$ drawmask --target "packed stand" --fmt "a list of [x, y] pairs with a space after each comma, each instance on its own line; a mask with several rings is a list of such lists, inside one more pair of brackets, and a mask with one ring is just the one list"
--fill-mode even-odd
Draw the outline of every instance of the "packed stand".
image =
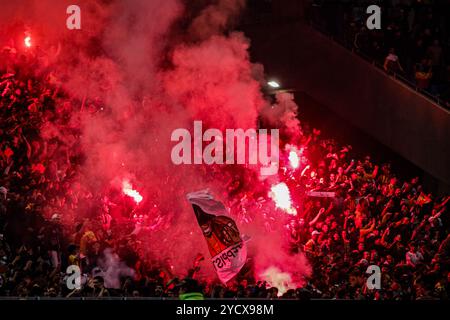
[[[101, 106], [100, 101], [80, 101], [67, 98], [49, 73], [26, 73], [37, 57], [18, 56], [0, 67], [0, 297], [147, 297], [193, 299], [214, 298], [279, 298], [279, 290], [249, 276], [240, 276], [227, 287], [217, 283], [194, 280], [205, 258], [199, 254], [184, 275], [173, 274], [170, 260], [158, 261], [145, 259], [140, 250], [139, 241], [132, 232], [124, 232], [108, 213], [108, 198], [97, 197], [76, 184], [77, 171], [83, 158], [78, 142], [80, 133], [75, 110], [95, 113]], [[304, 125], [300, 145], [309, 164], [286, 177], [294, 195], [303, 199], [298, 215], [287, 220], [285, 233], [291, 255], [306, 254], [312, 266], [312, 272], [303, 287], [288, 290], [280, 297], [288, 299], [326, 298], [331, 299], [447, 299], [450, 292], [450, 245], [448, 209], [450, 197], [434, 197], [423, 190], [418, 178], [402, 183], [393, 173], [389, 165], [376, 166], [369, 157], [353, 161], [351, 146], [341, 146], [334, 141], [323, 139], [319, 131]], [[369, 290], [366, 285], [366, 270], [369, 265], [379, 265], [382, 273], [381, 290]], [[66, 269], [73, 264], [83, 271], [82, 289], [68, 287]], [[234, 192], [239, 181], [231, 181], [229, 191]], [[87, 212], [85, 217], [74, 216], [84, 208]], [[250, 223], [247, 216], [241, 216], [240, 223]], [[87, 206], [89, 202], [101, 203], [96, 207]], [[1, 54], [11, 56], [11, 52], [5, 49]], [[273, 217], [268, 216], [267, 229]]]

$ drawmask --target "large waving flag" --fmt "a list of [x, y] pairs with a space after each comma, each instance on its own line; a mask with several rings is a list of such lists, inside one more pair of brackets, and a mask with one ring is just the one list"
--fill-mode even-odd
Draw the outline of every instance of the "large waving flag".
[[239, 231], [235, 222], [232, 218], [228, 217], [228, 213], [224, 205], [218, 201], [206, 190], [190, 193], [186, 197], [192, 205], [198, 222], [202, 230], [208, 245], [208, 248], [212, 257], [212, 262], [219, 278], [225, 284], [237, 274], [245, 264], [247, 257], [247, 251], [245, 243], [241, 238]]

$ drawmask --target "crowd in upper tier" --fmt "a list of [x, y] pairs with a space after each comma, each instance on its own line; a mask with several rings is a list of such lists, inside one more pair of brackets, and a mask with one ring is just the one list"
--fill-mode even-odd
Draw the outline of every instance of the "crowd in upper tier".
[[[331, 34], [348, 47], [376, 62], [389, 73], [396, 73], [406, 79], [416, 87], [423, 90], [432, 95], [440, 98], [446, 106], [450, 106], [450, 14], [449, 5], [447, 1], [389, 0], [387, 1], [361, 1], [356, 3], [352, 1], [331, 2], [323, 1], [311, 1], [308, 10], [308, 16], [315, 26]], [[366, 12], [367, 6], [377, 4], [381, 6], [381, 29], [368, 30], [366, 22], [369, 16]]]

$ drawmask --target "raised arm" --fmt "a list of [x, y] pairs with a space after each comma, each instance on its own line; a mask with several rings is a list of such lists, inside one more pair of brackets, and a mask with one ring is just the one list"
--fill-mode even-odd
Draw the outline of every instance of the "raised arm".
[[311, 221], [310, 221], [309, 225], [312, 226], [317, 222], [321, 215], [325, 212], [325, 208], [321, 208], [315, 218]]

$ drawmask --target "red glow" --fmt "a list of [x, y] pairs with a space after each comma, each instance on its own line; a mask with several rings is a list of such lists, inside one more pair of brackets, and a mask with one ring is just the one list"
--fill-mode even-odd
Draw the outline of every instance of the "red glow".
[[138, 191], [134, 190], [129, 182], [130, 181], [125, 180], [122, 184], [122, 190], [124, 194], [134, 199], [134, 200], [138, 205], [143, 199], [143, 198], [139, 193]]

